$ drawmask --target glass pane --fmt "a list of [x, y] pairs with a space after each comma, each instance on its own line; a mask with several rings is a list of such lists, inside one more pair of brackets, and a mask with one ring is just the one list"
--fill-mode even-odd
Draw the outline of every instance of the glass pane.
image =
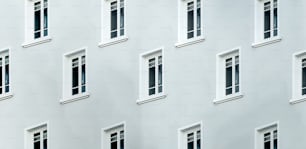
[[120, 36], [124, 35], [124, 0], [121, 0], [120, 3]]
[[81, 75], [82, 81], [81, 79], [82, 87], [82, 92], [86, 92], [86, 71], [85, 60], [85, 56], [82, 56], [82, 69], [81, 67], [82, 71], [82, 77]]
[[117, 1], [113, 2], [111, 4], [111, 38], [113, 38], [117, 37]]
[[46, 7], [44, 10], [44, 36], [47, 36], [48, 34], [48, 11]]
[[201, 1], [199, 0], [197, 0], [197, 36], [200, 36], [201, 34]]
[[79, 86], [78, 80], [79, 74], [78, 65], [79, 61], [78, 63], [78, 58], [74, 59], [72, 61], [72, 95], [78, 94], [78, 84]]
[[265, 133], [264, 136], [264, 149], [270, 149], [270, 148], [271, 144], [270, 146], [271, 141], [271, 137], [270, 132], [269, 133]]
[[188, 149], [194, 149], [194, 143], [192, 142], [188, 142]]
[[302, 95], [306, 94], [305, 90], [306, 86], [306, 67], [303, 67], [302, 70], [302, 87], [303, 91]]
[[9, 92], [9, 56], [6, 56], [5, 59], [5, 92]]
[[189, 2], [188, 4], [187, 2], [187, 37], [188, 39], [194, 37], [194, 4], [193, 2]]
[[239, 92], [239, 58], [237, 55], [235, 58], [236, 63], [235, 66], [235, 92]]
[[43, 133], [43, 149], [47, 149], [47, 132], [46, 129]]
[[226, 83], [225, 87], [226, 85], [226, 95], [232, 94], [232, 58], [230, 58], [226, 60], [226, 69], [225, 73], [226, 71], [225, 77]]
[[200, 142], [202, 141], [198, 140], [197, 141], [197, 149], [201, 149], [201, 143]]
[[35, 39], [40, 37], [41, 23], [41, 11], [40, 13], [41, 9], [41, 5], [40, 2], [36, 2], [34, 5], [34, 37]]
[[274, 32], [273, 36], [277, 36], [278, 32], [278, 28], [277, 30], [278, 26], [278, 19], [277, 14], [278, 16], [277, 12], [277, 8], [274, 8], [273, 13], [273, 28]]
[[40, 149], [40, 132], [36, 133], [33, 135], [33, 141], [34, 145], [33, 143], [34, 149]]
[[265, 7], [264, 16], [264, 38], [269, 38], [270, 36], [271, 26], [270, 13], [271, 13], [270, 9], [271, 5], [270, 7], [270, 2], [266, 2], [265, 4], [264, 2], [264, 9]]
[[149, 60], [149, 77], [148, 75], [149, 81], [149, 87], [148, 85], [149, 89], [149, 95], [155, 94], [155, 58], [153, 58]]
[[158, 59], [158, 91], [159, 93], [162, 92], [162, 56], [159, 56]]
[[111, 136], [110, 140], [111, 144], [111, 149], [117, 149], [117, 133], [112, 133]]
[[124, 149], [124, 139], [123, 139], [121, 140], [120, 141], [120, 149]]

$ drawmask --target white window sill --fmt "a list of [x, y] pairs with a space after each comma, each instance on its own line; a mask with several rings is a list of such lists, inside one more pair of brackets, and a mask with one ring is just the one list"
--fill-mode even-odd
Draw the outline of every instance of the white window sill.
[[61, 100], [60, 101], [61, 104], [65, 104], [76, 101], [88, 98], [90, 95], [90, 94], [86, 92], [87, 93], [84, 93], [72, 96]]
[[194, 44], [202, 42], [206, 39], [205, 38], [200, 36], [201, 37], [197, 37], [190, 39], [188, 39], [188, 40], [176, 43], [175, 46], [177, 48], [179, 48]]
[[295, 104], [306, 101], [306, 96], [303, 96], [303, 97], [292, 99], [289, 100], [290, 105], [291, 104]]
[[109, 40], [105, 42], [101, 42], [97, 45], [101, 48], [106, 47], [106, 46], [110, 46], [116, 44], [127, 41], [128, 39], [128, 37], [124, 36], [123, 37], [119, 37], [112, 39]]
[[144, 99], [137, 100], [136, 103], [139, 105], [150, 102], [166, 98], [167, 95], [163, 93], [159, 93], [161, 94], [154, 95], [147, 97]]
[[269, 38], [262, 41], [256, 42], [252, 44], [253, 49], [254, 48], [257, 48], [263, 46], [271, 44], [278, 42], [282, 40], [282, 38], [278, 36], [270, 38]]
[[243, 97], [243, 94], [241, 93], [234, 93], [236, 94], [229, 95], [222, 98], [213, 100], [214, 105], [215, 104], [219, 104], [234, 100], [239, 99]]
[[1, 94], [0, 97], [0, 101], [3, 100], [5, 100], [13, 97], [13, 94], [11, 93], [4, 93], [6, 94]]
[[45, 43], [49, 42], [53, 39], [49, 36], [47, 36], [45, 37], [40, 38], [33, 40], [24, 42], [22, 45], [23, 48], [27, 48], [33, 46], [34, 46]]

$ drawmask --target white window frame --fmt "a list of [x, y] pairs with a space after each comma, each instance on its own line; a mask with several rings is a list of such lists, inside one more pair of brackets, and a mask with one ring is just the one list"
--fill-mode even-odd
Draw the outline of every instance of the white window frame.
[[[203, 131], [203, 125], [201, 120], [200, 122], [194, 123], [190, 125], [185, 126], [178, 129], [178, 149], [187, 149], [187, 134], [192, 133], [190, 132], [195, 132], [200, 131], [200, 139], [201, 149], [203, 149], [203, 141], [204, 143], [203, 138], [204, 138]], [[194, 149], [196, 149], [196, 146], [194, 146]], [[195, 135], [197, 134], [196, 132]]]
[[[197, 19], [196, 14], [197, 0], [178, 0], [178, 40], [176, 44], [174, 45], [178, 48], [179, 48], [193, 44], [197, 43], [202, 42], [205, 40], [204, 36], [203, 17], [204, 7], [203, 9], [204, 4], [204, 0], [201, 0], [200, 8], [200, 21], [201, 25], [200, 27], [201, 33], [198, 37], [196, 34], [197, 28]], [[194, 3], [194, 35], [196, 35], [192, 38], [187, 39], [187, 3], [191, 2], [193, 1]]]
[[[254, 149], [264, 149], [264, 140], [263, 142], [264, 138], [264, 134], [268, 132], [273, 132], [275, 130], [277, 130], [277, 145], [278, 149], [279, 149], [280, 135], [279, 122], [277, 121], [266, 125], [261, 126], [257, 128], [255, 128], [255, 144]], [[272, 134], [271, 138], [272, 136], [273, 138], [273, 133]]]
[[[268, 38], [264, 39], [264, 3], [270, 1], [271, 1], [271, 8], [273, 4], [273, 0], [255, 0], [255, 30], [254, 35], [255, 35], [254, 39], [254, 43], [252, 45], [253, 48], [255, 48], [267, 45], [281, 41], [282, 39], [280, 36], [280, 16], [279, 12], [280, 8], [279, 6], [280, 0], [277, 1], [277, 35], [275, 36], [273, 36], [273, 17], [270, 18], [271, 21], [272, 19], [271, 26], [271, 34], [270, 38]], [[273, 13], [271, 13], [271, 16], [273, 16]]]
[[102, 13], [101, 20], [101, 42], [97, 45], [102, 48], [108, 46], [123, 42], [127, 41], [128, 40], [127, 31], [127, 17], [126, 13], [127, 7], [126, 8], [127, 0], [124, 0], [124, 35], [120, 35], [120, 13], [117, 13], [117, 17], [118, 21], [117, 22], [118, 36], [114, 38], [111, 38], [110, 35], [110, 27], [111, 29], [110, 20], [111, 16], [110, 15], [111, 9], [110, 11], [111, 4], [112, 2], [117, 1], [117, 6], [119, 9], [120, 5], [120, 0], [101, 0], [101, 15]]
[[[137, 104], [141, 104], [157, 100], [162, 99], [166, 97], [165, 90], [165, 68], [164, 53], [164, 49], [165, 48], [161, 47], [156, 49], [140, 54], [140, 61], [139, 59], [140, 67], [139, 65], [140, 70], [139, 77], [140, 75], [139, 86], [139, 98], [136, 102]], [[157, 91], [154, 95], [149, 95], [148, 90], [148, 60], [154, 57], [159, 57], [157, 56], [162, 56], [162, 92], [158, 93]], [[156, 60], [156, 63], [158, 63], [158, 60]], [[156, 88], [158, 88], [158, 84], [155, 85], [157, 85]], [[156, 82], [158, 80], [157, 78]]]
[[[39, 123], [41, 124], [34, 125], [25, 129], [24, 132], [24, 145], [25, 149], [33, 149], [33, 137], [34, 133], [46, 131], [44, 130], [47, 130], [47, 147], [50, 148], [49, 138], [50, 134], [49, 123], [47, 120], [47, 122]], [[43, 135], [41, 135], [41, 138], [43, 138]]]
[[[216, 62], [217, 66], [216, 71], [217, 76], [216, 77], [216, 99], [213, 100], [214, 103], [217, 104], [242, 98], [243, 97], [242, 90], [242, 70], [241, 72], [242, 68], [241, 62], [242, 64], [241, 57], [241, 47], [237, 47], [227, 51], [217, 54], [216, 58]], [[225, 82], [226, 82], [225, 78], [226, 76], [225, 72], [226, 66], [225, 68], [226, 59], [236, 57], [234, 56], [239, 56], [239, 91], [237, 92], [236, 93], [234, 89], [235, 87], [235, 75], [231, 76], [233, 77], [232, 82], [233, 82], [232, 86], [233, 90], [232, 89], [232, 94], [226, 95], [225, 90], [226, 89]], [[234, 64], [233, 65], [232, 67], [234, 68]], [[233, 62], [234, 63], [235, 63], [234, 59]], [[233, 73], [235, 73], [234, 70]]]
[[9, 85], [9, 91], [7, 92], [5, 92], [5, 70], [3, 66], [1, 67], [3, 68], [2, 73], [3, 71], [2, 79], [3, 84], [2, 88], [3, 90], [1, 95], [0, 93], [0, 101], [3, 100], [9, 99], [9, 98], [13, 97], [11, 83], [12, 85], [12, 81], [11, 77], [12, 79], [11, 70], [12, 66], [11, 65], [11, 51], [9, 47], [5, 47], [7, 48], [0, 49], [0, 57], [2, 57], [3, 62], [2, 64], [6, 63], [5, 62], [4, 58], [5, 56], [9, 56], [9, 72], [8, 70], [9, 76], [9, 82], [8, 87]]
[[[88, 66], [87, 49], [86, 47], [82, 47], [84, 48], [80, 48], [68, 53], [64, 54], [63, 59], [63, 97], [60, 101], [61, 104], [63, 104], [79, 100], [83, 99], [88, 98], [90, 94], [88, 92], [88, 79], [87, 81], [88, 75]], [[81, 59], [80, 58], [83, 56], [85, 56], [85, 83], [86, 87], [85, 92], [79, 92], [78, 94], [72, 95], [72, 78], [71, 74], [72, 68], [72, 59], [77, 58], [78, 56], [79, 60], [79, 63], [81, 63]], [[79, 87], [83, 86], [80, 83], [79, 82]], [[79, 74], [79, 78], [81, 77]]]
[[306, 101], [306, 95], [302, 95], [302, 59], [306, 59], [306, 50], [302, 51], [300, 51], [293, 54], [292, 57], [292, 96], [290, 100], [288, 101], [292, 104], [300, 103], [301, 102]]
[[39, 2], [41, 2], [41, 7], [43, 7], [44, 1], [45, 0], [25, 0], [25, 37], [25, 41], [22, 45], [22, 47], [26, 48], [51, 41], [52, 39], [50, 35], [50, 1], [52, 0], [48, 0], [47, 12], [48, 16], [47, 30], [48, 34], [45, 36], [43, 36], [43, 27], [44, 21], [43, 16], [43, 12], [41, 9], [41, 37], [35, 39], [34, 36], [34, 3]]
[[[113, 125], [103, 128], [102, 127], [101, 134], [101, 149], [111, 149], [109, 145], [110, 145], [110, 134], [114, 133], [115, 132], [119, 132], [119, 137], [120, 135], [120, 131], [124, 131], [124, 148], [126, 148], [127, 137], [126, 134], [127, 134], [126, 129], [126, 122], [124, 121], [116, 124], [114, 124]], [[119, 140], [118, 144], [120, 141], [120, 140], [121, 139], [117, 138]]]

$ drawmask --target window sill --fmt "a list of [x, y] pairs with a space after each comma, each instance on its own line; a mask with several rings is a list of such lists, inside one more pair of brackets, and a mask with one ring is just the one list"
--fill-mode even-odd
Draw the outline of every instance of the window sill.
[[203, 37], [199, 37], [191, 39], [190, 39], [186, 41], [176, 43], [175, 46], [177, 48], [179, 48], [187, 46], [198, 43], [202, 42], [206, 39]]
[[242, 98], [244, 95], [241, 93], [234, 93], [236, 94], [229, 95], [223, 98], [219, 99], [217, 99], [213, 100], [214, 105], [215, 104], [219, 104], [234, 100]]
[[158, 94], [153, 96], [146, 97], [146, 99], [137, 100], [136, 103], [139, 105], [146, 103], [151, 102], [158, 100], [163, 99], [167, 97], [167, 95], [163, 93]]
[[89, 98], [90, 94], [88, 93], [83, 93], [81, 94], [75, 95], [67, 98], [65, 99], [60, 100], [60, 104], [66, 104], [71, 102], [78, 101], [84, 99]]
[[124, 36], [122, 37], [120, 37], [109, 40], [105, 42], [101, 42], [97, 45], [101, 48], [109, 46], [123, 42], [127, 41], [128, 39], [128, 37]]
[[306, 96], [304, 97], [305, 96], [298, 98], [294, 99], [290, 99], [289, 102], [289, 103], [293, 105], [294, 104], [295, 104], [306, 101]]
[[23, 48], [27, 48], [33, 46], [34, 46], [45, 43], [49, 42], [53, 39], [49, 36], [45, 36], [47, 37], [44, 37], [37, 39], [29, 41], [23, 43], [22, 46]]
[[257, 48], [263, 46], [271, 44], [278, 42], [282, 40], [282, 38], [278, 36], [274, 37], [271, 38], [267, 39], [266, 39], [262, 41], [254, 43], [252, 45], [253, 48]]
[[13, 97], [13, 94], [11, 93], [6, 93], [2, 95], [0, 95], [0, 101], [8, 99]]

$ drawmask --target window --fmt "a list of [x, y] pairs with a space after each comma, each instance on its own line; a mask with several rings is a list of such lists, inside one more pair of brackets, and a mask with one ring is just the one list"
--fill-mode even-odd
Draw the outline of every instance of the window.
[[257, 133], [256, 137], [256, 149], [278, 149], [278, 132], [277, 123], [274, 123], [274, 124], [266, 126], [262, 128], [257, 129], [256, 132]]
[[217, 93], [215, 103], [218, 102], [235, 99], [241, 97], [241, 94], [240, 89], [241, 91], [240, 70], [241, 66], [240, 65], [240, 60], [239, 48], [234, 49], [217, 55], [217, 67], [218, 65], [217, 72]]
[[64, 55], [64, 65], [65, 69], [64, 73], [64, 98], [75, 98], [77, 99], [84, 96], [86, 97], [88, 96], [87, 91], [86, 72], [86, 62], [85, 49], [81, 49], [74, 52]]
[[10, 84], [10, 61], [9, 48], [5, 48], [1, 50], [0, 51], [0, 100], [8, 99], [8, 98], [12, 97], [11, 89]]
[[117, 124], [108, 128], [103, 129], [103, 142], [102, 149], [124, 149], [125, 147], [125, 136], [124, 123], [119, 123], [121, 124]]
[[102, 8], [103, 6], [102, 13], [102, 43], [98, 46], [102, 47], [117, 43], [122, 41], [126, 41], [127, 39], [125, 35], [126, 34], [125, 23], [125, 0], [102, 0]]
[[32, 128], [26, 130], [26, 149], [48, 149], [48, 135], [47, 124], [45, 124]]
[[140, 96], [141, 100], [163, 98], [164, 94], [164, 85], [163, 76], [164, 76], [163, 72], [164, 72], [162, 48], [161, 49], [157, 49], [141, 55], [141, 78], [140, 82], [141, 82], [140, 92]]
[[304, 101], [306, 101], [306, 51], [302, 51], [293, 54], [293, 70], [292, 74], [293, 78], [292, 83], [292, 98], [290, 101], [291, 104], [298, 103]]
[[179, 149], [201, 149], [202, 147], [201, 123], [197, 123], [187, 127], [179, 129]]
[[26, 41], [23, 46], [23, 47], [27, 47], [33, 45], [46, 42], [51, 40], [46, 38], [49, 34], [48, 17], [48, 10], [49, 12], [48, 4], [48, 0], [27, 0], [26, 25]]
[[255, 19], [256, 17], [256, 21], [255, 28], [256, 26], [255, 33], [255, 39], [257, 43], [257, 45], [255, 44], [254, 46], [261, 46], [260, 42], [270, 42], [272, 43], [280, 40], [278, 37], [279, 33], [278, 16], [278, 1], [276, 0], [255, 0], [257, 1], [256, 5], [257, 7], [256, 14]]
[[184, 46], [187, 41], [188, 43], [199, 42], [198, 38], [200, 40], [203, 34], [202, 23], [202, 4], [201, 0], [179, 0], [180, 7], [179, 14], [179, 33], [179, 37], [178, 42], [176, 46], [179, 47]]

